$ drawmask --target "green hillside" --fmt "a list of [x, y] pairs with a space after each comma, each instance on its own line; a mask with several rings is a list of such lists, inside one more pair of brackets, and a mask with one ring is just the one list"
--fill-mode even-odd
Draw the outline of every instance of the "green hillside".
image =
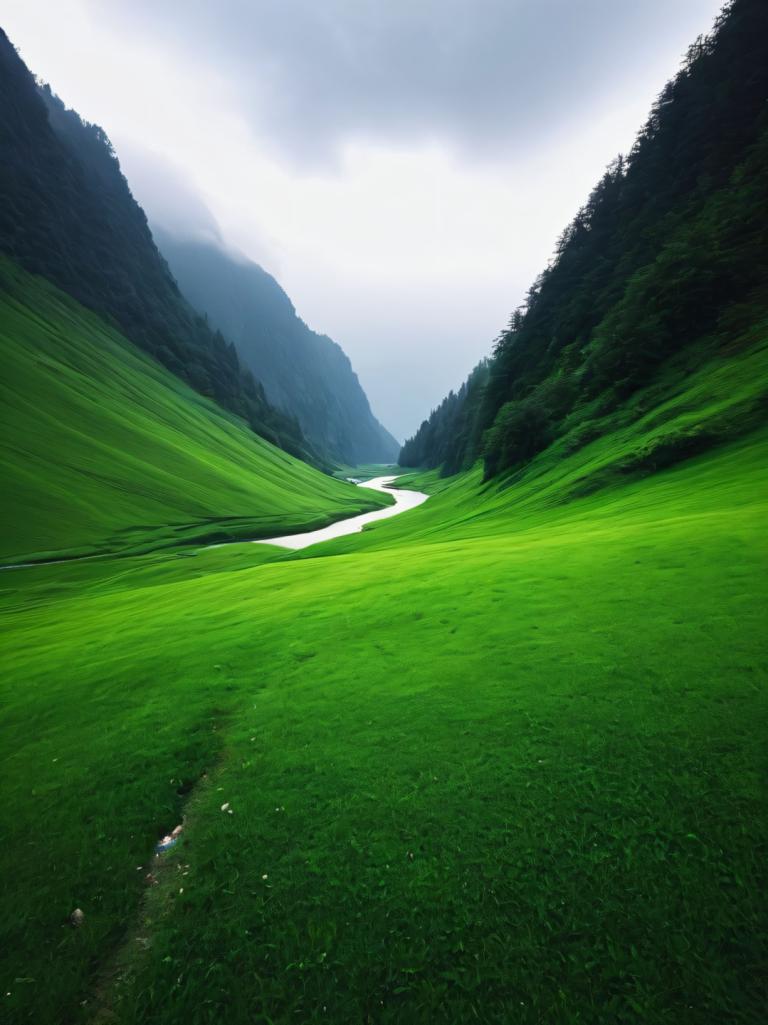
[[[662, 96], [629, 159], [614, 165], [562, 239], [555, 259], [489, 357], [403, 448], [404, 483], [431, 493], [424, 505], [358, 533], [296, 552], [262, 544], [207, 545], [212, 539], [266, 536], [318, 525], [387, 500], [320, 473], [255, 436], [245, 422], [196, 392], [76, 301], [6, 260], [0, 263], [4, 507], [2, 563], [84, 552], [102, 556], [1, 570], [4, 659], [0, 687], [0, 1009], [11, 1025], [765, 1025], [768, 1002], [768, 663], [765, 644], [768, 601], [768, 267], [766, 4], [734, 0]], [[369, 478], [375, 466], [337, 468], [338, 475]], [[180, 825], [178, 842], [158, 853], [158, 842]]]
[[0, 108], [0, 252], [31, 273], [42, 275], [91, 310], [113, 323], [133, 342], [201, 394], [246, 420], [258, 434], [301, 458], [319, 459], [307, 444], [294, 418], [277, 410], [267, 402], [262, 386], [240, 363], [236, 350], [186, 303], [156, 247], [143, 211], [133, 198], [107, 135], [99, 126], [84, 121], [31, 73], [4, 32], [0, 27], [0, 92], [4, 101]]
[[[410, 477], [433, 497], [409, 514], [301, 553], [244, 544], [38, 567], [3, 573], [7, 671], [2, 690], [4, 844], [0, 872], [14, 878], [14, 899], [1, 918], [10, 1021], [211, 1024], [215, 1022], [458, 1021], [651, 1025], [724, 1021], [761, 1025], [768, 997], [767, 812], [762, 780], [768, 722], [764, 629], [768, 584], [765, 388], [768, 377], [768, 323], [733, 334], [728, 351], [692, 350], [631, 399], [611, 430], [593, 439], [565, 437], [513, 473], [484, 483], [482, 467], [445, 479], [435, 471]], [[180, 821], [184, 838], [171, 853], [155, 858], [152, 846]], [[75, 906], [87, 914], [79, 931], [67, 919]]]
[[[679, 365], [734, 351], [734, 337], [768, 318], [768, 43], [768, 6], [761, 0], [736, 0], [726, 5], [711, 35], [698, 39], [689, 49], [679, 74], [663, 88], [629, 153], [614, 160], [557, 242], [552, 260], [536, 280], [497, 341], [492, 356], [475, 370], [459, 393], [449, 395], [402, 448], [400, 465], [441, 467], [445, 474], [468, 468], [482, 456], [486, 478], [523, 467], [535, 455], [566, 437], [593, 438], [610, 434], [629, 411], [639, 411], [633, 397]], [[690, 451], [718, 440], [698, 437]]]
[[[517, 487], [482, 483], [480, 469], [445, 481], [422, 479], [434, 497], [412, 513], [298, 555], [251, 546], [34, 568], [4, 574], [8, 629], [3, 697], [3, 875], [14, 878], [14, 900], [4, 917], [10, 1020], [185, 1023], [416, 1021], [643, 1023], [763, 1022], [768, 961], [765, 858], [768, 824], [762, 780], [768, 713], [763, 633], [766, 592], [766, 435], [763, 428], [654, 474], [620, 475], [601, 489], [568, 499], [573, 483], [603, 464], [605, 440], [585, 447], [562, 464], [540, 457]], [[690, 388], [718, 405], [729, 383], [704, 370]], [[154, 859], [153, 843], [183, 819], [183, 841], [170, 853]], [[765, 358], [757, 352], [743, 356], [741, 381]], [[87, 915], [79, 931], [67, 922], [74, 906]], [[643, 440], [616, 435], [616, 451]]]
[[[672, 506], [658, 507], [645, 501], [650, 478], [668, 468], [694, 459], [697, 467], [712, 465], [718, 470], [700, 479], [695, 498], [701, 509], [737, 500], [737, 493], [728, 494], [732, 479], [744, 477], [738, 502], [764, 500], [768, 495], [768, 480], [761, 476], [762, 434], [768, 420], [768, 323], [768, 318], [733, 336], [727, 351], [704, 344], [692, 347], [669, 363], [651, 386], [639, 391], [611, 416], [595, 436], [576, 427], [518, 469], [485, 483], [481, 463], [464, 473], [446, 478], [437, 470], [401, 476], [400, 481], [431, 489], [445, 498], [440, 507], [428, 503], [406, 519], [393, 522], [386, 536], [388, 545], [399, 532], [408, 539], [430, 541], [433, 535], [486, 538], [499, 534], [505, 536], [545, 523], [554, 531], [557, 523], [583, 519], [592, 523], [612, 521], [617, 502], [623, 518], [630, 513], [629, 497], [635, 495], [640, 517], [671, 516]], [[379, 547], [379, 533], [371, 529], [360, 539], [341, 539], [334, 543], [334, 552]], [[725, 472], [729, 459], [742, 450], [752, 452], [753, 462], [733, 474]], [[735, 444], [723, 457], [710, 462], [696, 458]], [[655, 495], [663, 495], [663, 486], [654, 479]], [[687, 510], [692, 499], [679, 495]], [[437, 507], [440, 518], [432, 522]]]
[[4, 370], [0, 384], [0, 411], [3, 446], [0, 456], [4, 489], [0, 559], [4, 562], [126, 549], [190, 540], [267, 536], [319, 525], [384, 503], [384, 499], [329, 478], [254, 435], [242, 421], [196, 393], [88, 311], [40, 278], [34, 278], [5, 260], [0, 265], [0, 352]]

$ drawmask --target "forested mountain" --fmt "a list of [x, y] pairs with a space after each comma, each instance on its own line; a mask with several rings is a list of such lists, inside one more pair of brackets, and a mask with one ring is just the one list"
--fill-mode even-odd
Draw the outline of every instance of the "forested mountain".
[[465, 452], [471, 447], [478, 430], [478, 420], [483, 392], [488, 381], [490, 360], [484, 359], [476, 366], [457, 392], [451, 391], [448, 395], [421, 425], [416, 434], [403, 445], [399, 458], [400, 466], [424, 466], [431, 468], [442, 466], [445, 474], [451, 474], [459, 471], [465, 463]]
[[372, 492], [349, 486], [296, 459], [255, 435], [241, 419], [200, 395], [95, 315], [50, 283], [26, 272], [0, 255], [0, 438], [0, 473], [4, 496], [0, 518], [0, 563], [71, 557], [84, 554], [125, 552], [284, 533], [302, 527], [311, 528], [385, 502]]
[[[768, 303], [768, 5], [764, 0], [735, 0], [724, 9], [711, 35], [698, 39], [688, 52], [678, 76], [664, 87], [629, 154], [613, 162], [558, 242], [554, 258], [534, 284], [498, 341], [481, 383], [476, 370], [457, 396], [449, 396], [402, 449], [400, 463], [442, 467], [449, 474], [484, 457], [486, 478], [522, 465], [557, 439], [566, 438], [570, 451], [605, 433], [630, 412], [627, 401], [674, 369], [680, 375], [713, 352], [727, 359], [729, 342], [765, 315]], [[684, 457], [752, 425], [765, 413], [751, 404], [722, 422], [701, 417], [647, 458], [652, 465]]]
[[317, 451], [329, 459], [351, 464], [394, 461], [399, 444], [373, 416], [366, 396], [346, 354], [334, 341], [311, 330], [298, 316], [288, 296], [273, 277], [255, 263], [228, 253], [214, 243], [175, 236], [153, 226], [153, 233], [181, 289], [193, 307], [207, 316], [211, 325], [235, 344], [243, 362], [263, 384], [269, 401], [297, 419], [305, 436]]
[[66, 108], [47, 86], [39, 86], [0, 28], [0, 249], [28, 270], [49, 279], [80, 302], [118, 326], [133, 341], [202, 394], [246, 419], [257, 433], [297, 455], [311, 454], [296, 421], [269, 405], [261, 385], [240, 364], [235, 349], [185, 302], [153, 241], [145, 215], [132, 196], [105, 132]]

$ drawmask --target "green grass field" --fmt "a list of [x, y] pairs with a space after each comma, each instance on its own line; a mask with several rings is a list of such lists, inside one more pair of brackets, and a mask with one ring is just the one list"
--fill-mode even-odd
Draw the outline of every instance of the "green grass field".
[[[18, 400], [9, 413], [17, 441], [9, 467], [16, 503], [4, 512], [5, 557], [116, 549], [116, 555], [1, 572], [4, 635], [2, 694], [2, 1002], [8, 1022], [188, 1025], [272, 1023], [596, 1023], [762, 1025], [768, 992], [768, 816], [766, 812], [766, 429], [759, 426], [766, 378], [765, 331], [758, 329], [727, 354], [700, 347], [589, 440], [568, 435], [517, 475], [483, 485], [479, 469], [446, 481], [431, 473], [410, 478], [433, 496], [418, 509], [354, 535], [299, 552], [243, 543], [209, 550], [181, 544], [228, 516], [280, 532], [358, 511], [368, 498], [271, 448], [166, 375], [80, 308], [40, 283], [34, 316], [11, 287], [4, 301], [3, 340], [18, 393], [40, 394], [44, 417]], [[183, 820], [182, 841], [155, 858], [157, 840]], [[708, 447], [683, 460], [691, 438], [707, 431]], [[86, 914], [79, 929], [69, 922], [76, 906]]]
[[0, 356], [4, 368], [0, 388], [0, 427], [3, 439], [0, 466], [6, 497], [0, 522], [0, 563], [129, 550], [186, 542], [272, 536], [315, 527], [387, 503], [383, 497], [339, 483], [257, 437], [239, 420], [197, 394], [93, 315], [40, 278], [34, 278], [0, 258]]

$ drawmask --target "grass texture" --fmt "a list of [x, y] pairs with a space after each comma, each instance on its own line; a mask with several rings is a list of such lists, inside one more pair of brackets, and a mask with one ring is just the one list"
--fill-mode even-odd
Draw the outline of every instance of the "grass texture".
[[40, 278], [35, 278], [0, 260], [0, 354], [4, 370], [0, 388], [1, 472], [7, 497], [0, 522], [0, 560], [6, 563], [206, 540], [213, 542], [234, 537], [263, 537], [322, 526], [336, 519], [386, 504], [386, 499], [331, 479], [254, 435], [244, 423], [189, 388], [99, 319]]
[[[677, 367], [611, 432], [545, 453], [514, 478], [483, 485], [477, 470], [446, 482], [426, 474], [412, 479], [434, 493], [423, 507], [299, 554], [253, 544], [198, 551], [191, 548], [3, 572], [1, 577], [4, 638], [1, 874], [7, 885], [0, 936], [4, 1013], [8, 1022], [191, 1025], [258, 1023], [613, 1023], [689, 1025], [762, 1023], [768, 992], [766, 756], [766, 431], [758, 427], [730, 438], [728, 424], [751, 424], [765, 378], [765, 350], [757, 336], [737, 354], [702, 354], [695, 367]], [[647, 456], [706, 426], [719, 443], [674, 465], [649, 467]], [[169, 853], [153, 857], [156, 840], [183, 820], [182, 840]], [[86, 914], [78, 929], [68, 919], [75, 906]]]

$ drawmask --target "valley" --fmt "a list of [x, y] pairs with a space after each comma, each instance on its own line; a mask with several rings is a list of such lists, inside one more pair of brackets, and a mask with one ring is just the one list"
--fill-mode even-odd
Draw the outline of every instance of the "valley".
[[[4, 760], [4, 875], [13, 877], [20, 914], [3, 938], [17, 960], [14, 978], [38, 978], [55, 959], [57, 970], [44, 989], [19, 981], [7, 1003], [45, 1020], [66, 1006], [85, 1020], [243, 1020], [266, 1012], [275, 1020], [401, 1020], [417, 1015], [446, 1022], [482, 1009], [486, 1021], [566, 1021], [607, 991], [617, 1017], [627, 1005], [642, 1007], [645, 1021], [661, 1021], [682, 991], [694, 1018], [724, 1007], [734, 1020], [752, 1021], [762, 985], [754, 943], [764, 923], [764, 824], [760, 775], [768, 710], [760, 680], [766, 494], [761, 482], [763, 433], [602, 494], [553, 505], [550, 490], [564, 487], [551, 467], [530, 470], [538, 485], [527, 500], [469, 475], [447, 483], [416, 477], [433, 495], [423, 506], [357, 534], [295, 553], [257, 544], [5, 572], [2, 579], [8, 643], [3, 725], [12, 755]], [[155, 859], [154, 842], [179, 821], [185, 826], [179, 846]], [[112, 948], [118, 952], [105, 982], [89, 970]], [[66, 918], [74, 906], [84, 909], [86, 925], [73, 933]]]
[[[0, 679], [0, 1018], [19, 1025], [763, 1025], [768, 998], [768, 631], [768, 8], [758, 0], [730, 0], [684, 53], [630, 145], [606, 164], [598, 149], [648, 91], [632, 61], [653, 75], [686, 5], [659, 6], [650, 45], [634, 29], [654, 5], [591, 5], [536, 25], [540, 4], [475, 7], [344, 6], [190, 5], [171, 16], [154, 4], [79, 5], [71, 24], [53, 4], [30, 30], [25, 3], [14, 10], [23, 48], [0, 29], [0, 474], [0, 614], [3, 658]], [[70, 108], [22, 58], [23, 49], [62, 67], [75, 94], [110, 116], [139, 183], [128, 182], [106, 130]], [[519, 283], [580, 173], [604, 168], [525, 293]], [[262, 258], [354, 356], [305, 322]], [[482, 341], [503, 278], [504, 328]], [[400, 444], [371, 407], [363, 376], [391, 426], [414, 432]], [[535, 106], [549, 87], [558, 100], [546, 116]], [[411, 391], [423, 398], [424, 412], [411, 420]], [[624, 41], [619, 61], [601, 32]]]
[[0, 259], [0, 346], [5, 364], [0, 415], [5, 443], [0, 461], [8, 494], [0, 522], [0, 561], [5, 564], [111, 553], [145, 551], [158, 547], [256, 537], [323, 525], [342, 516], [388, 505], [387, 499], [330, 478], [252, 433], [243, 422], [202, 397], [133, 346], [125, 337], [48, 283]]

